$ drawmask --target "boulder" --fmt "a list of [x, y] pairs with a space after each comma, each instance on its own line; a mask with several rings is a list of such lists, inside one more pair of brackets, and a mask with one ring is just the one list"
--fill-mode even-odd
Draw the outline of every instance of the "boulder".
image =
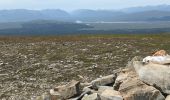
[[51, 100], [62, 100], [63, 99], [62, 94], [58, 93], [60, 92], [54, 91], [54, 89], [52, 89], [51, 88], [50, 93]]
[[170, 94], [170, 66], [168, 65], [163, 65], [151, 63], [146, 64], [142, 64], [141, 61], [136, 61], [132, 64], [134, 64], [134, 67], [140, 79], [141, 80], [146, 83], [153, 86], [158, 89], [162, 92], [166, 94]]
[[80, 86], [80, 82], [73, 80], [72, 81], [67, 84], [68, 85], [59, 86], [55, 88], [50, 90], [50, 92], [52, 100], [65, 99], [67, 99], [77, 95], [80, 93], [80, 88], [79, 90]]
[[122, 70], [118, 75], [113, 86], [114, 91], [115, 90], [118, 90], [120, 86], [121, 83], [122, 85], [122, 83], [130, 78], [134, 78], [139, 77], [135, 74], [137, 73], [133, 70], [130, 69], [132, 68], [125, 68], [127, 69], [122, 69]]
[[168, 95], [165, 100], [170, 100], [170, 95]]
[[142, 61], [143, 59], [143, 58], [139, 56], [135, 56], [132, 60], [127, 63], [126, 68], [130, 69], [134, 71], [135, 71], [133, 62], [138, 61]]
[[100, 95], [103, 91], [108, 90], [113, 90], [113, 87], [109, 86], [99, 86], [98, 89], [97, 93], [98, 92]]
[[122, 83], [119, 89], [120, 92], [123, 96], [124, 100], [165, 100], [164, 96], [162, 95], [160, 91], [153, 87], [152, 86], [148, 86], [139, 80], [137, 79], [133, 80], [126, 81], [130, 83]]
[[82, 94], [77, 97], [71, 98], [67, 100], [81, 100], [81, 98], [85, 95], [91, 94], [93, 92], [89, 91], [85, 91], [81, 93]]
[[94, 89], [98, 89], [99, 86], [109, 85], [110, 84], [114, 84], [114, 82], [116, 77], [113, 73], [113, 75], [103, 76], [105, 77], [98, 78], [95, 80], [94, 80], [91, 82], [93, 90]]
[[101, 100], [123, 100], [123, 98], [120, 93], [121, 92], [116, 91], [112, 89], [105, 89], [100, 95]]
[[101, 100], [98, 94], [96, 93], [92, 93], [94, 94], [86, 95], [80, 100]]
[[[127, 71], [129, 72], [125, 72], [121, 74], [120, 74], [123, 78], [120, 80], [118, 80], [122, 82], [119, 85], [118, 91], [120, 92], [124, 99], [125, 100], [165, 100], [164, 96], [162, 95], [160, 91], [155, 88], [151, 86], [149, 86], [144, 83], [139, 79], [137, 74], [135, 72]], [[119, 76], [118, 77], [119, 79]]]
[[91, 86], [88, 86], [83, 88], [83, 92], [95, 93], [96, 91], [92, 89], [91, 90]]
[[[74, 80], [65, 85], [56, 87], [56, 88], [50, 90], [50, 97], [47, 95], [41, 96], [36, 99], [37, 100], [49, 100], [47, 99], [54, 100], [165, 100], [164, 94], [165, 96], [170, 93], [170, 80], [169, 82], [170, 76], [170, 67], [169, 65], [165, 65], [150, 63], [146, 64], [142, 63], [142, 59], [139, 57], [134, 57], [131, 62], [129, 62], [126, 68], [113, 71], [114, 74], [112, 75], [105, 76], [92, 81], [91, 83], [82, 83], [81, 85], [83, 89], [80, 95], [80, 89], [79, 91], [80, 86], [80, 82]], [[166, 96], [166, 100], [170, 100], [170, 96]]]
[[[91, 89], [87, 87], [84, 87], [88, 89], [83, 89], [82, 93], [80, 93], [82, 94], [78, 96], [73, 98], [67, 99], [70, 100], [81, 100], [81, 99], [84, 95], [88, 95], [93, 93]], [[90, 90], [89, 91], [89, 89], [90, 89]]]

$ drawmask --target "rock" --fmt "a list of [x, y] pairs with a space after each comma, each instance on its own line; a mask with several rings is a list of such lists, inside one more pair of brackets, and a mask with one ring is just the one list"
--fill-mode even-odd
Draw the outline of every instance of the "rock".
[[51, 100], [60, 100], [65, 99], [61, 96], [63, 95], [58, 92], [56, 90], [55, 92], [53, 88], [52, 90], [51, 88], [50, 93]]
[[55, 98], [52, 100], [56, 100], [57, 97], [57, 100], [60, 99], [67, 99], [77, 95], [80, 94], [80, 88], [79, 90], [80, 86], [80, 82], [73, 80], [72, 81], [67, 84], [68, 85], [59, 86], [51, 90], [50, 93], [52, 96], [52, 98]]
[[111, 84], [115, 84], [114, 83], [116, 76], [114, 75], [107, 75], [109, 76], [105, 76], [101, 78], [96, 78], [98, 79], [94, 80], [91, 82], [93, 90], [94, 89], [98, 89], [98, 86], [102, 86]]
[[69, 100], [81, 100], [81, 98], [85, 95], [91, 94], [95, 91], [90, 88], [92, 86], [86, 86], [88, 87], [84, 87], [82, 92], [80, 96], [79, 94], [79, 96], [74, 98], [70, 98]]
[[123, 100], [123, 98], [120, 93], [121, 92], [116, 91], [112, 89], [107, 89], [103, 91], [100, 96], [101, 100]]
[[139, 61], [136, 61], [132, 64], [134, 64], [134, 67], [140, 79], [141, 80], [146, 83], [155, 87], [161, 91], [162, 92], [166, 94], [170, 94], [170, 70], [169, 72], [170, 68], [169, 65], [163, 65], [151, 63], [147, 64], [143, 64]]
[[92, 93], [95, 93], [95, 90], [93, 90], [92, 91], [91, 86], [88, 86], [83, 88], [83, 92], [87, 92], [88, 91]]
[[128, 68], [134, 71], [135, 71], [133, 62], [138, 61], [142, 61], [143, 59], [143, 58], [139, 56], [135, 56], [132, 60], [127, 63], [126, 68]]
[[119, 89], [118, 89], [122, 96], [123, 96], [124, 100], [165, 100], [164, 96], [162, 95], [160, 91], [155, 88], [151, 86], [149, 86], [144, 83], [139, 79], [137, 74], [134, 72], [126, 72], [124, 76], [128, 76], [126, 78], [122, 79], [120, 84]]
[[95, 93], [88, 95], [84, 96], [81, 100], [101, 100], [98, 94], [96, 93]]
[[43, 95], [37, 97], [35, 100], [51, 100], [50, 95], [48, 93], [44, 93]]
[[81, 100], [81, 98], [85, 95], [91, 94], [93, 92], [89, 91], [86, 91], [82, 92], [80, 96], [73, 98], [67, 99], [70, 100]]
[[100, 95], [103, 91], [108, 90], [113, 90], [113, 87], [109, 86], [99, 86], [98, 88], [98, 92]]
[[166, 99], [164, 97], [160, 92], [160, 91], [151, 86], [148, 86], [144, 84], [140, 81], [139, 80], [133, 81], [135, 80], [130, 80], [129, 83], [127, 83], [121, 84], [119, 91], [120, 91], [124, 98], [124, 100], [162, 100]]
[[165, 100], [170, 100], [170, 95], [168, 95]]
[[76, 75], [81, 79], [84, 79], [84, 77], [80, 75]]
[[91, 85], [91, 83], [86, 82], [84, 83], [80, 83], [81, 87], [86, 87]]
[[118, 90], [120, 86], [121, 82], [122, 83], [129, 78], [133, 78], [137, 77], [136, 74], [137, 73], [132, 70], [131, 71], [131, 67], [130, 69], [128, 68], [126, 69], [122, 69], [122, 70], [118, 75], [113, 86], [114, 91], [115, 90]]
[[[143, 64], [141, 60], [143, 60], [141, 58], [137, 57], [135, 57], [129, 63], [126, 68], [113, 71], [114, 74], [112, 75], [105, 76], [92, 81], [91, 83], [81, 83], [81, 88], [82, 86], [83, 90], [80, 95], [80, 89], [79, 91], [80, 86], [80, 82], [76, 81], [72, 81], [65, 85], [56, 87], [56, 88], [50, 90], [50, 100], [165, 100], [165, 98], [162, 94], [168, 95], [166, 94], [170, 94], [170, 80], [169, 82], [170, 76], [170, 71], [169, 73], [170, 67], [167, 65], [162, 65], [150, 63], [148, 64]], [[48, 95], [46, 96], [41, 96], [36, 99], [37, 100], [47, 100], [49, 99], [44, 99], [44, 97], [48, 97]], [[166, 100], [170, 100], [170, 96], [166, 96]]]
[[29, 78], [30, 81], [36, 81], [36, 78]]

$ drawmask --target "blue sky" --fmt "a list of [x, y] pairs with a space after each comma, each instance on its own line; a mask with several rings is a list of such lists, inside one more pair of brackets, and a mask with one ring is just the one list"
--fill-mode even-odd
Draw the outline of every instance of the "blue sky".
[[0, 0], [0, 9], [39, 9], [63, 9], [69, 11], [77, 9], [118, 9], [130, 7], [142, 6], [153, 5], [170, 4], [170, 0]]

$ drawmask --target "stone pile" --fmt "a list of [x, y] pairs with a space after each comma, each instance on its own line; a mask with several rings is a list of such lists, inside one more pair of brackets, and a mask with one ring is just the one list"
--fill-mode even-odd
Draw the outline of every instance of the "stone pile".
[[148, 64], [143, 64], [140, 57], [134, 57], [131, 62], [129, 62], [126, 68], [122, 69], [114, 70], [112, 75], [105, 76], [100, 78], [98, 78], [87, 84], [84, 84], [74, 80], [65, 85], [56, 87], [53, 89], [51, 89], [49, 93], [46, 93], [41, 96], [37, 97], [36, 100], [170, 100], [170, 66], [168, 65], [162, 65], [150, 63]]

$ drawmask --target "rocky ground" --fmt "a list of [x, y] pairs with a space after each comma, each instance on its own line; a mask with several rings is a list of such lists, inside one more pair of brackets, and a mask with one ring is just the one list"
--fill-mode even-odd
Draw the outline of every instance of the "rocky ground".
[[125, 36], [121, 37], [117, 36], [110, 36], [106, 37], [100, 36], [90, 36], [80, 37], [75, 37], [26, 37], [0, 37], [0, 92], [0, 99], [7, 100], [34, 100], [38, 96], [47, 91], [48, 91], [56, 86], [63, 84], [73, 79], [77, 80], [84, 83], [89, 82], [99, 77], [105, 76], [111, 74], [113, 70], [121, 67], [125, 67], [128, 61], [132, 59], [135, 56], [143, 56], [149, 55], [153, 52], [160, 49], [164, 49], [170, 53], [169, 45], [170, 41], [169, 37], [145, 36], [138, 37], [134, 36]]
[[36, 100], [170, 100], [170, 80], [169, 82], [170, 72], [169, 74], [170, 66], [169, 61], [165, 64], [156, 63], [150, 62], [142, 62], [143, 58], [139, 57], [134, 57], [127, 65], [125, 68], [120, 68], [116, 70], [114, 70], [112, 74], [98, 78], [92, 81], [85, 85], [78, 81], [73, 80], [69, 82], [65, 85], [62, 85], [55, 87], [48, 92], [45, 93], [40, 96], [37, 97]]

